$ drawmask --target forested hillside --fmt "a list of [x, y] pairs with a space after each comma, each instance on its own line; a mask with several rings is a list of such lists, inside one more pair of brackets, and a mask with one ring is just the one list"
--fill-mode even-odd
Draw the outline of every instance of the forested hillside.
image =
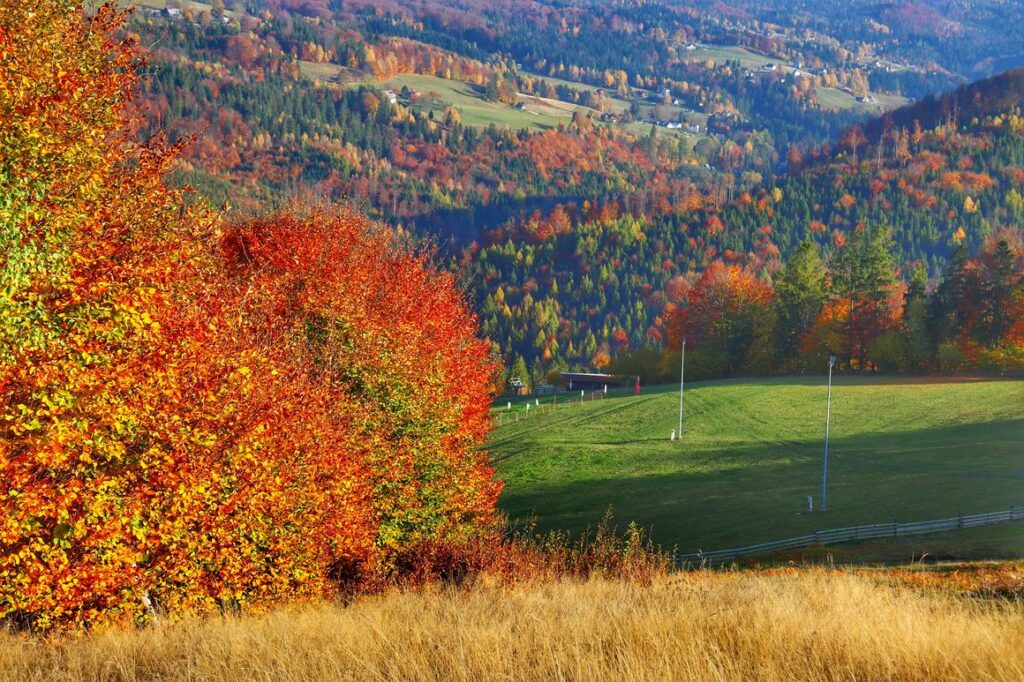
[[[131, 28], [157, 46], [139, 107], [151, 126], [190, 139], [175, 175], [220, 205], [250, 210], [300, 197], [348, 202], [440, 247], [438, 256], [460, 270], [494, 351], [510, 373], [538, 385], [565, 368], [598, 368], [677, 345], [683, 311], [709, 272], [737, 274], [769, 310], [778, 305], [777, 277], [802, 244], [811, 244], [825, 271], [821, 306], [841, 298], [835, 270], [859, 233], [884, 234], [892, 309], [871, 340], [817, 342], [821, 348], [860, 347], [846, 359], [850, 367], [910, 370], [938, 369], [938, 335], [916, 362], [873, 361], [871, 346], [884, 331], [905, 330], [903, 295], [914, 277], [921, 296], [936, 294], [955, 252], [982, 263], [1003, 239], [1016, 259], [1020, 255], [1021, 183], [1020, 71], [935, 96], [995, 62], [976, 28], [956, 27], [954, 3], [922, 24], [915, 9], [830, 8], [834, 26], [817, 21], [821, 8], [804, 7], [787, 19], [772, 2], [737, 2], [719, 13], [667, 3], [559, 4], [528, 0], [487, 3], [322, 2], [290, 0], [177, 5], [139, 13]], [[783, 330], [777, 310], [760, 323], [773, 348], [755, 362], [739, 350], [708, 365], [708, 375], [789, 371], [806, 366], [810, 328]], [[970, 39], [970, 56], [951, 47], [951, 35]], [[905, 49], [924, 35], [933, 39], [927, 51]]]
[[[481, 311], [485, 329], [499, 345], [521, 356], [534, 381], [543, 381], [550, 367], [579, 364], [601, 366], [630, 348], [661, 347], [668, 337], [671, 314], [709, 269], [743, 272], [751, 288], [764, 288], [764, 304], [784, 265], [803, 247], [823, 263], [838, 269], [851, 252], [847, 243], [866, 232], [884, 231], [888, 284], [916, 282], [918, 297], [942, 282], [953, 254], [992, 253], [1001, 239], [1017, 257], [1010, 269], [1020, 274], [1021, 222], [1024, 217], [1024, 119], [1017, 112], [974, 117], [968, 125], [954, 125], [951, 119], [926, 132], [917, 121], [910, 129], [891, 123], [906, 117], [895, 111], [881, 141], [870, 144], [858, 128], [844, 136], [836, 149], [817, 148], [805, 159], [799, 151], [790, 156], [794, 170], [771, 186], [744, 193], [727, 204], [676, 203], [664, 213], [624, 214], [619, 205], [564, 207], [485, 233], [483, 242], [468, 251], [465, 261], [481, 286]], [[734, 360], [711, 374], [750, 371], [768, 373], [800, 364], [765, 357], [758, 363]], [[895, 293], [890, 328], [901, 328], [903, 292]], [[1020, 74], [1003, 79], [1001, 93], [1010, 81], [1019, 90]], [[811, 328], [777, 331], [794, 339]], [[991, 300], [980, 297], [957, 305], [980, 306]], [[837, 276], [827, 277], [833, 292], [838, 291]], [[823, 270], [819, 299], [827, 298]], [[796, 346], [772, 351], [795, 354]]]
[[664, 4], [586, 3], [571, 7], [523, 0], [489, 5], [281, 2], [185, 3], [148, 0], [132, 26], [154, 50], [144, 107], [153, 128], [198, 138], [186, 152], [183, 178], [220, 203], [232, 193], [233, 204], [253, 205], [300, 193], [363, 202], [364, 208], [389, 219], [414, 222], [446, 235], [436, 211], [520, 204], [535, 197], [623, 197], [669, 184], [673, 196], [694, 183], [720, 193], [751, 187], [776, 173], [790, 145], [824, 143], [852, 122], [955, 81], [955, 77], [920, 66], [877, 66], [864, 54], [805, 40], [751, 42], [734, 22]]

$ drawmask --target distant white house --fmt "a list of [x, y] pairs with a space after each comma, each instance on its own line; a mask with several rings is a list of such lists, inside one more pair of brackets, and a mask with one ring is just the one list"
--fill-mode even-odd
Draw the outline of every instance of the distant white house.
[[183, 13], [181, 9], [174, 7], [166, 7], [164, 10], [165, 15], [169, 18], [175, 19], [179, 19], [183, 17]]

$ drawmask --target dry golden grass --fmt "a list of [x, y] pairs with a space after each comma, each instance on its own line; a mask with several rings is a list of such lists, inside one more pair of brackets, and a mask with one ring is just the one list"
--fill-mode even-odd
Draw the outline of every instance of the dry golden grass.
[[843, 573], [793, 571], [774, 574], [690, 574], [659, 578], [647, 586], [618, 581], [559, 582], [512, 587], [480, 586], [460, 591], [430, 590], [366, 598], [347, 608], [326, 605], [279, 611], [265, 617], [187, 622], [135, 631], [108, 632], [50, 642], [19, 636], [0, 636], [0, 676], [13, 680], [141, 680], [164, 679], [221, 680], [689, 680], [868, 680], [1024, 680], [1024, 605], [888, 586], [871, 577]]

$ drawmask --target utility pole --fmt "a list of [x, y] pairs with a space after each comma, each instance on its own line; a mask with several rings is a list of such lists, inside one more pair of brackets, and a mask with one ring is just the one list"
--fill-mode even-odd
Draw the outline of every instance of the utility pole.
[[679, 419], [678, 436], [681, 442], [682, 439], [682, 433], [684, 410], [684, 390], [685, 368], [685, 352], [686, 340], [684, 336], [682, 340], [681, 357], [681, 368], [680, 391]]
[[829, 355], [829, 373], [827, 398], [826, 421], [824, 451], [824, 457], [821, 502], [821, 511], [827, 510], [827, 487], [828, 461], [829, 430], [830, 424], [830, 405], [831, 395], [832, 373], [835, 362], [835, 355]]

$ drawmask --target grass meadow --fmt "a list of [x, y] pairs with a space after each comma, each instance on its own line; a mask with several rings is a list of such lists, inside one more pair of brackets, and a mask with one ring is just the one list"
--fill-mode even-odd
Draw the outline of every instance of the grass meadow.
[[401, 74], [385, 81], [365, 80], [365, 76], [344, 67], [304, 62], [302, 67], [304, 76], [327, 82], [334, 81], [347, 82], [350, 88], [366, 82], [378, 88], [392, 89], [397, 92], [405, 85], [411, 90], [420, 92], [422, 96], [412, 107], [417, 110], [428, 111], [432, 109], [439, 115], [445, 106], [451, 106], [458, 110], [463, 124], [478, 127], [486, 127], [492, 124], [500, 128], [542, 130], [555, 128], [559, 125], [568, 125], [575, 110], [597, 114], [594, 110], [554, 100], [534, 97], [520, 97], [525, 108], [519, 109], [503, 102], [491, 102], [484, 99], [482, 88], [467, 82], [417, 74]]
[[[305, 77], [326, 82], [348, 83], [350, 88], [366, 82], [376, 87], [400, 91], [404, 85], [414, 91], [419, 91], [422, 97], [411, 106], [420, 111], [434, 110], [438, 115], [445, 106], [451, 106], [458, 110], [463, 124], [478, 127], [493, 125], [500, 128], [535, 130], [546, 130], [570, 124], [575, 110], [598, 118], [600, 112], [594, 109], [553, 99], [524, 95], [520, 95], [521, 109], [502, 102], [489, 102], [484, 97], [482, 88], [467, 82], [417, 74], [400, 74], [386, 81], [366, 80], [364, 75], [336, 65], [301, 62], [302, 72]], [[651, 123], [646, 122], [654, 106], [641, 99], [641, 120], [624, 126], [628, 130], [640, 136], [649, 133]], [[665, 116], [672, 119], [684, 112], [694, 121], [704, 123], [708, 117], [676, 106], [662, 107]], [[610, 99], [612, 111], [621, 113], [629, 108], [631, 102], [613, 95]], [[563, 84], [582, 90], [596, 90], [596, 86], [537, 76], [536, 78]], [[669, 136], [684, 136], [683, 131], [661, 128], [658, 133]]]
[[[466, 82], [444, 79], [432, 76], [409, 74], [401, 74], [383, 83], [382, 86], [398, 91], [404, 86], [422, 92], [423, 98], [413, 107], [425, 110], [432, 107], [439, 112], [447, 104], [459, 110], [462, 122], [467, 125], [483, 127], [493, 124], [498, 127], [518, 129], [544, 129], [557, 127], [560, 123], [566, 126], [570, 121], [575, 107], [558, 108], [540, 103], [527, 101], [525, 111], [501, 102], [490, 102], [484, 99], [482, 90]], [[437, 93], [437, 103], [430, 102], [430, 93]]]
[[[808, 494], [820, 505], [826, 389], [823, 377], [709, 382], [688, 386], [682, 441], [669, 441], [678, 419], [678, 387], [657, 387], [643, 392], [544, 410], [516, 421], [505, 415], [492, 437], [491, 452], [500, 477], [507, 484], [500, 505], [515, 520], [535, 519], [540, 529], [578, 531], [593, 525], [611, 508], [617, 523], [639, 522], [661, 546], [684, 552], [723, 549], [852, 525], [926, 520], [1024, 505], [1024, 381], [952, 379], [884, 379], [836, 376], [833, 391], [827, 512], [806, 513]], [[990, 558], [1024, 556], [1024, 524], [865, 543], [858, 550], [836, 549], [846, 558], [907, 560], [926, 551], [934, 556]]]
[[[781, 72], [789, 73], [795, 70], [794, 66], [778, 59], [755, 53], [741, 46], [709, 45], [700, 44], [695, 50], [683, 52], [684, 61], [696, 61], [703, 62], [709, 59], [719, 65], [731, 61], [736, 61], [745, 69], [757, 71], [766, 64], [775, 63]], [[823, 108], [835, 110], [857, 109], [865, 111], [890, 110], [907, 104], [908, 100], [902, 96], [871, 93], [878, 104], [861, 103], [852, 95], [833, 87], [817, 86], [818, 102]]]
[[399, 592], [364, 599], [346, 607], [326, 604], [298, 607], [261, 616], [166, 623], [142, 630], [98, 632], [85, 636], [51, 640], [0, 634], [0, 669], [10, 681], [247, 680], [251, 681], [340, 680], [1016, 680], [1024, 678], [1024, 603], [966, 598], [945, 592], [908, 587], [881, 576], [843, 572], [790, 570], [758, 574], [737, 572], [680, 574], [656, 578], [651, 585], [598, 579], [583, 581]]

